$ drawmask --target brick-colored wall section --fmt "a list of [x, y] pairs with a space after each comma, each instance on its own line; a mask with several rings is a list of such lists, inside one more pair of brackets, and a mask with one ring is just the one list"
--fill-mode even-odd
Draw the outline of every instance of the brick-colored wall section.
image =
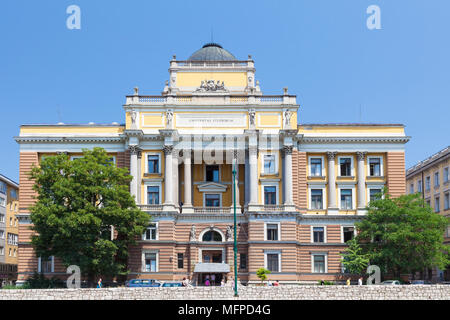
[[34, 197], [37, 193], [33, 189], [34, 182], [29, 177], [29, 173], [34, 165], [38, 165], [38, 153], [34, 152], [20, 152], [19, 178], [19, 182], [20, 186], [19, 193], [19, 209], [20, 213], [27, 213], [29, 212], [28, 208], [33, 205], [35, 201]]
[[398, 197], [406, 193], [406, 183], [405, 160], [405, 152], [388, 152], [387, 155], [387, 185], [389, 194], [393, 197]]
[[306, 211], [307, 205], [307, 187], [306, 160], [307, 162], [306, 152], [301, 152], [294, 150], [292, 155], [293, 159], [293, 165], [292, 169], [293, 175], [293, 196], [295, 205], [301, 208], [301, 212]]
[[130, 153], [128, 150], [125, 152], [118, 152], [117, 155], [117, 166], [121, 168], [130, 168]]

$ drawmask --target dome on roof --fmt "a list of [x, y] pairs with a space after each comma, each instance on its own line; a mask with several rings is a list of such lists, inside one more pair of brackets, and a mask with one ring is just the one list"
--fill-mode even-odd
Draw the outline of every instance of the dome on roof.
[[189, 57], [188, 61], [235, 61], [237, 60], [231, 53], [224, 49], [219, 44], [213, 43], [209, 43], [204, 45], [201, 49], [198, 50]]

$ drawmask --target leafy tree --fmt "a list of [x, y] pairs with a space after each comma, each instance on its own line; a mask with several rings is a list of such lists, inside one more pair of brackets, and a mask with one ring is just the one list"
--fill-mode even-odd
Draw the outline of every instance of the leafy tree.
[[414, 274], [428, 268], [437, 267], [443, 270], [450, 262], [449, 256], [450, 246], [443, 244], [444, 234], [449, 222], [447, 218], [433, 212], [431, 208], [425, 204], [420, 194], [403, 195], [397, 198], [391, 198], [387, 193], [384, 198], [380, 196], [369, 203], [367, 217], [355, 225], [358, 230], [357, 241], [362, 245], [363, 253], [368, 255], [371, 264], [378, 265], [383, 272], [393, 273], [397, 278], [402, 273]]
[[[127, 169], [115, 167], [105, 150], [101, 148], [95, 148], [91, 151], [84, 148], [82, 158], [71, 161], [67, 155], [63, 154], [56, 156], [47, 157], [41, 161], [40, 166], [32, 169], [30, 176], [35, 182], [34, 189], [38, 194], [36, 203], [30, 208], [31, 212], [32, 228], [37, 234], [32, 237], [32, 243], [37, 255], [46, 258], [53, 256], [60, 258], [65, 266], [78, 265], [85, 276], [92, 282], [98, 275], [109, 276], [126, 274], [129, 245], [135, 244], [135, 239], [143, 233], [150, 220], [150, 216], [138, 209], [133, 198], [129, 192], [129, 184], [132, 179]], [[112, 229], [117, 235], [111, 240]]]
[[363, 250], [355, 238], [347, 242], [349, 246], [346, 252], [341, 253], [342, 259], [342, 263], [346, 270], [353, 274], [361, 274], [365, 273], [370, 262], [369, 255], [363, 253]]
[[258, 278], [262, 279], [261, 280], [261, 283], [263, 283], [263, 281], [267, 280], [267, 274], [270, 274], [271, 272], [271, 271], [264, 268], [259, 268], [261, 269], [258, 269], [256, 273]]

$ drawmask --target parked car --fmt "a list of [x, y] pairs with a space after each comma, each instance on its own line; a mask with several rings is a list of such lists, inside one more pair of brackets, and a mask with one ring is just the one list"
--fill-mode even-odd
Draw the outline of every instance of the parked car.
[[387, 280], [380, 283], [382, 285], [399, 285], [401, 284], [400, 281], [396, 280]]
[[156, 280], [152, 279], [133, 279], [129, 281], [128, 282], [126, 286], [129, 287], [160, 287], [161, 285], [161, 283]]
[[413, 285], [418, 285], [433, 284], [430, 281], [426, 280], [412, 280], [411, 283]]
[[182, 283], [183, 282], [164, 282], [162, 285], [162, 287], [181, 287], [183, 286]]

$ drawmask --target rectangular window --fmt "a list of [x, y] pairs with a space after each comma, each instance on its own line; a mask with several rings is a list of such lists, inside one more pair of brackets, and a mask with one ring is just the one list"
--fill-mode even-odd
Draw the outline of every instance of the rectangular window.
[[0, 182], [0, 193], [5, 194], [6, 196], [7, 190], [7, 184], [5, 182], [1, 181]]
[[430, 200], [426, 200], [426, 204], [429, 206], [431, 206], [431, 201]]
[[422, 192], [422, 180], [419, 180], [417, 183], [417, 188], [418, 192]]
[[13, 199], [17, 199], [17, 191], [15, 189], [11, 189], [10, 193], [10, 197]]
[[0, 223], [5, 223], [5, 215], [1, 214], [0, 215]]
[[447, 166], [445, 169], [444, 167], [443, 174], [443, 182], [446, 183], [449, 181], [449, 169]]
[[353, 239], [354, 235], [354, 227], [343, 227], [343, 239], [344, 243], [348, 241]]
[[429, 191], [430, 190], [431, 180], [430, 176], [428, 176], [427, 178], [426, 176], [425, 189], [427, 191]]
[[323, 209], [323, 193], [322, 189], [311, 189], [311, 209]]
[[440, 197], [436, 197], [435, 200], [435, 212], [440, 212]]
[[341, 158], [340, 161], [340, 176], [351, 176], [351, 158]]
[[220, 207], [220, 195], [218, 194], [205, 194], [205, 206], [208, 207]]
[[264, 155], [264, 173], [269, 174], [273, 174], [276, 172], [275, 169], [275, 155]]
[[267, 254], [267, 269], [272, 272], [279, 272], [279, 254]]
[[341, 189], [341, 209], [344, 210], [352, 210], [353, 206], [352, 201], [352, 189]]
[[3, 257], [4, 253], [4, 247], [0, 247], [0, 255], [2, 255]]
[[448, 210], [450, 207], [450, 194], [448, 193], [447, 192], [444, 196], [444, 210]]
[[240, 256], [240, 269], [244, 270], [247, 269], [247, 254], [241, 253]]
[[5, 207], [6, 207], [6, 199], [2, 197], [0, 197], [0, 206]]
[[325, 273], [325, 255], [313, 255], [314, 271], [314, 273]]
[[177, 267], [180, 269], [184, 268], [184, 254], [182, 253], [178, 253], [177, 258]]
[[410, 185], [410, 194], [413, 194], [414, 192], [414, 185], [412, 182]]
[[145, 253], [145, 272], [156, 272], [157, 270], [157, 254], [155, 253]]
[[381, 159], [379, 158], [369, 158], [369, 166], [370, 176], [381, 176]]
[[144, 240], [156, 240], [157, 238], [157, 228], [156, 224], [152, 223], [154, 224], [150, 224], [147, 228], [144, 235]]
[[276, 205], [277, 201], [276, 200], [276, 187], [274, 186], [264, 186], [264, 204], [267, 205]]
[[267, 240], [270, 240], [275, 241], [279, 240], [278, 237], [278, 224], [268, 224], [266, 225], [267, 233]]
[[310, 175], [313, 176], [322, 176], [322, 159], [320, 158], [311, 158], [310, 161], [310, 166], [311, 170]]
[[206, 181], [211, 182], [219, 182], [219, 166], [217, 165], [207, 165], [206, 168]]
[[435, 172], [434, 177], [434, 186], [437, 187], [441, 184], [440, 183], [439, 172]]
[[41, 257], [40, 262], [40, 272], [45, 273], [51, 273], [52, 271], [52, 257], [45, 259]]
[[370, 201], [372, 201], [377, 200], [379, 196], [382, 192], [382, 190], [380, 189], [370, 189]]
[[148, 155], [148, 173], [159, 173], [159, 156], [157, 155]]
[[4, 231], [2, 230], [0, 230], [0, 239], [4, 239]]
[[316, 243], [323, 243], [324, 241], [324, 227], [313, 227], [313, 242]]
[[160, 196], [159, 198], [160, 191], [159, 186], [148, 186], [147, 189], [147, 204], [153, 205], [160, 204]]

